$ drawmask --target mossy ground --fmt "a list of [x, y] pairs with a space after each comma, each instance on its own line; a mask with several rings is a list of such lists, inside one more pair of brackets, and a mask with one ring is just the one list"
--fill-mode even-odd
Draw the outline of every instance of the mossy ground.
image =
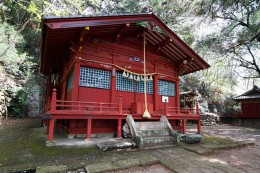
[[[10, 125], [0, 126], [0, 172], [2, 173], [30, 169], [35, 169], [38, 167], [53, 165], [67, 165], [69, 170], [74, 170], [78, 168], [83, 168], [87, 165], [94, 163], [105, 162], [111, 161], [116, 162], [120, 160], [132, 159], [145, 157], [150, 155], [151, 151], [144, 151], [132, 150], [131, 152], [123, 150], [124, 151], [117, 151], [101, 152], [95, 145], [88, 147], [67, 147], [57, 146], [47, 147], [46, 142], [47, 136], [43, 127], [40, 127], [41, 120], [37, 118], [38, 119], [21, 119], [16, 123]], [[188, 150], [196, 153], [203, 154], [213, 152], [218, 149], [225, 148], [228, 146], [232, 146], [237, 144], [230, 139], [204, 135], [204, 138], [200, 144], [190, 145], [182, 145], [174, 147], [174, 149], [178, 149], [175, 152]], [[164, 159], [159, 157], [156, 159]]]
[[0, 154], [0, 172], [4, 172], [1, 169], [9, 171], [16, 171], [20, 169], [36, 168], [42, 165], [68, 164], [73, 166], [73, 163], [79, 163], [84, 161], [88, 161], [88, 162], [98, 155], [102, 153], [98, 150], [96, 146], [84, 147], [62, 147], [60, 146], [46, 147], [46, 143], [47, 136], [44, 132], [44, 128], [40, 126], [41, 119], [21, 119], [18, 123], [7, 126], [0, 128]]

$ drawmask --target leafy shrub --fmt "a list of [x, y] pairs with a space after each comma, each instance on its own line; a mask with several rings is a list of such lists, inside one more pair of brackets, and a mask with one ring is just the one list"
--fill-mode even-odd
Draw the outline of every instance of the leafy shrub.
[[27, 94], [25, 90], [21, 89], [22, 90], [19, 90], [16, 94], [11, 100], [9, 104], [8, 111], [9, 109], [10, 116], [14, 117], [21, 118], [27, 115], [28, 109], [28, 104], [29, 104], [27, 100]]

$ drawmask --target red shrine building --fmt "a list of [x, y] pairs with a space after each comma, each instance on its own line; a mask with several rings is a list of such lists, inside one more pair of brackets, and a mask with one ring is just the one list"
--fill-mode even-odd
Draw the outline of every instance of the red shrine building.
[[[209, 68], [209, 65], [188, 46], [154, 14], [140, 14], [134, 15], [75, 17], [47, 17], [42, 19], [42, 41], [41, 64], [41, 73], [48, 76], [48, 82], [46, 88], [46, 110], [44, 118], [47, 126], [48, 141], [53, 142], [54, 125], [68, 134], [84, 134], [88, 140], [93, 134], [106, 133], [113, 133], [120, 138], [122, 134], [122, 127], [127, 115], [132, 115], [135, 121], [157, 121], [163, 115], [167, 117], [173, 128], [185, 133], [186, 129], [186, 120], [197, 120], [198, 131], [200, 134], [200, 117], [199, 108], [180, 108], [180, 95], [179, 77], [190, 73]], [[150, 119], [144, 119], [143, 114], [146, 109], [150, 114]]]
[[252, 89], [234, 98], [235, 101], [240, 102], [241, 110], [241, 115], [240, 113], [237, 117], [239, 121], [240, 124], [244, 126], [247, 126], [260, 128], [260, 88], [256, 86], [255, 85]]

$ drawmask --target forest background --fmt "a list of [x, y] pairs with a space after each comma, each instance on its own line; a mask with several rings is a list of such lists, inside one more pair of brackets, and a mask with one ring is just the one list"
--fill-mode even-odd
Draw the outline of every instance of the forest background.
[[[196, 100], [200, 102], [202, 111], [218, 112], [226, 116], [232, 116], [239, 111], [238, 103], [233, 101], [234, 96], [238, 95], [250, 89], [255, 85], [260, 85], [260, 4], [259, 0], [0, 0], [0, 117], [3, 116], [23, 117], [27, 115], [34, 116], [44, 112], [44, 101], [46, 77], [39, 73], [41, 45], [41, 18], [44, 16], [63, 16], [94, 15], [98, 14], [105, 15], [148, 13], [153, 12], [187, 44], [206, 61], [212, 66], [209, 69], [181, 77], [181, 91], [187, 91], [192, 90], [196, 91], [199, 95]], [[33, 108], [35, 101], [37, 106]]]

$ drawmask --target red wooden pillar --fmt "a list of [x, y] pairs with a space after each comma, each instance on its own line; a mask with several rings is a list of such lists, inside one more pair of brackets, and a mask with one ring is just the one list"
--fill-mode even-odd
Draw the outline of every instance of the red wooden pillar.
[[56, 99], [57, 95], [56, 97], [57, 93], [57, 91], [54, 87], [51, 100], [51, 107], [50, 111], [53, 112], [57, 111], [56, 110]]
[[49, 128], [48, 137], [48, 141], [51, 142], [53, 141], [54, 127], [54, 122], [55, 120], [54, 119], [50, 119], [49, 122]]
[[80, 70], [80, 60], [76, 59], [74, 69], [73, 83], [72, 98], [73, 101], [77, 101], [78, 99], [79, 86]]
[[92, 124], [92, 120], [93, 119], [89, 118], [87, 120], [87, 133], [86, 138], [89, 139], [91, 138], [91, 134]]
[[154, 98], [153, 96], [154, 102], [154, 111], [159, 111], [159, 102], [158, 87], [158, 75], [155, 75], [154, 78], [153, 94]]
[[122, 95], [120, 93], [118, 102], [119, 108], [119, 114], [122, 114], [122, 108], [123, 110], [122, 105]]
[[196, 133], [200, 134], [201, 132], [201, 127], [200, 120], [197, 120], [197, 130], [198, 132]]
[[176, 97], [176, 101], [177, 113], [179, 117], [180, 115], [180, 90], [179, 83], [180, 81], [178, 77], [176, 80], [176, 94], [175, 99]]
[[118, 119], [117, 130], [117, 138], [121, 138], [122, 136], [122, 119]]
[[164, 104], [164, 113], [167, 117], [168, 113], [168, 106], [166, 101]]
[[182, 119], [182, 131], [184, 135], [186, 132], [186, 120], [184, 119]]
[[110, 94], [110, 101], [111, 103], [115, 103], [116, 101], [116, 96], [115, 98], [116, 90], [116, 70], [113, 66], [111, 78]]

